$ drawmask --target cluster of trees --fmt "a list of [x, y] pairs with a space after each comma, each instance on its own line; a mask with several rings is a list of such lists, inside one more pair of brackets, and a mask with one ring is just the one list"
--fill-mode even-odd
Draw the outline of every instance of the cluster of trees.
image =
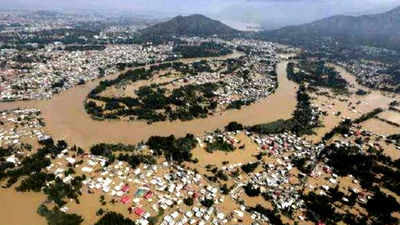
[[253, 100], [254, 101], [246, 100], [236, 100], [232, 102], [227, 106], [227, 109], [236, 109], [240, 110], [242, 107], [243, 106], [247, 106], [253, 103], [255, 101]]
[[352, 126], [353, 122], [349, 119], [345, 119], [345, 120], [339, 123], [339, 125], [332, 129], [330, 132], [326, 133], [322, 139], [323, 141], [327, 141], [331, 139], [334, 135], [339, 134], [344, 135], [349, 134], [351, 126]]
[[[74, 176], [70, 183], [64, 183], [61, 178], [56, 177], [52, 174], [46, 173], [43, 169], [51, 164], [51, 159], [55, 159], [58, 154], [68, 147], [67, 143], [62, 140], [55, 143], [52, 140], [47, 142], [33, 154], [24, 158], [19, 166], [13, 164], [5, 163], [1, 160], [0, 165], [0, 181], [7, 179], [7, 187], [10, 187], [18, 182], [18, 185], [15, 187], [17, 191], [24, 192], [32, 191], [37, 192], [43, 191], [43, 193], [47, 195], [47, 202], [54, 202], [56, 205], [53, 210], [49, 210], [46, 206], [42, 205], [38, 208], [38, 212], [40, 215], [45, 217], [50, 225], [62, 225], [66, 224], [71, 225], [77, 225], [81, 224], [83, 220], [80, 216], [73, 214], [67, 214], [59, 210], [59, 208], [66, 204], [66, 198], [73, 199], [79, 204], [78, 198], [81, 194], [80, 190], [82, 186], [82, 181], [87, 178], [84, 176]], [[8, 149], [0, 153], [2, 157], [6, 156], [15, 151], [12, 149]], [[70, 168], [65, 173], [66, 176], [76, 173]]]
[[102, 156], [108, 158], [108, 164], [113, 162], [117, 159], [120, 161], [124, 161], [128, 163], [131, 167], [136, 168], [142, 163], [151, 164], [156, 164], [156, 159], [152, 155], [144, 154], [140, 154], [136, 152], [137, 148], [135, 145], [113, 144], [110, 144], [100, 143], [102, 144], [97, 144], [91, 147], [90, 152], [94, 155]]
[[[146, 120], [150, 123], [153, 122], [169, 120], [190, 120], [201, 117], [207, 117], [208, 113], [217, 107], [217, 103], [213, 99], [215, 96], [214, 91], [218, 89], [222, 84], [221, 82], [196, 85], [188, 85], [175, 89], [170, 93], [164, 88], [160, 88], [160, 85], [145, 86], [136, 91], [137, 98], [129, 97], [120, 97], [122, 98], [100, 96], [100, 94], [109, 87], [117, 84], [123, 81], [129, 81], [133, 82], [150, 78], [153, 72], [163, 69], [172, 67], [179, 70], [189, 71], [193, 73], [210, 69], [204, 67], [208, 63], [200, 62], [197, 64], [193, 63], [194, 69], [189, 69], [184, 64], [178, 63], [167, 63], [151, 66], [150, 70], [140, 69], [126, 72], [114, 80], [101, 81], [98, 86], [89, 93], [85, 106], [86, 111], [96, 119], [117, 119], [121, 117], [128, 117], [132, 119]], [[90, 99], [105, 102], [104, 107], [98, 105]]]
[[[303, 196], [307, 208], [306, 215], [311, 221], [318, 222], [323, 222], [327, 224], [336, 224], [342, 221], [348, 224], [396, 224], [400, 221], [390, 215], [399, 209], [400, 204], [392, 197], [382, 192], [375, 186], [372, 191], [375, 195], [365, 204], [361, 204], [368, 211], [368, 216], [362, 215], [355, 215], [348, 213], [340, 213], [335, 209], [339, 202], [350, 207], [353, 207], [357, 201], [357, 194], [352, 193], [348, 196], [338, 190], [338, 185], [336, 188], [330, 189], [326, 195], [318, 195], [312, 192], [307, 195]], [[347, 197], [348, 201], [343, 201], [343, 197]]]
[[138, 154], [121, 154], [118, 156], [118, 160], [127, 162], [132, 168], [134, 168], [138, 167], [141, 163], [150, 164], [156, 164], [156, 160], [152, 155]]
[[207, 143], [206, 150], [206, 151], [211, 153], [218, 150], [219, 151], [231, 152], [235, 150], [236, 148], [230, 143], [223, 139], [225, 138], [221, 137], [216, 137], [216, 138], [213, 142]]
[[192, 161], [192, 155], [191, 150], [195, 148], [197, 144], [197, 140], [195, 138], [193, 134], [187, 134], [186, 136], [181, 138], [177, 138], [173, 135], [166, 137], [154, 136], [150, 137], [146, 143], [149, 147], [149, 148], [153, 150], [155, 155], [159, 156], [163, 155], [168, 160], [173, 160], [179, 162], [188, 161]]
[[199, 202], [204, 206], [204, 207], [209, 208], [213, 206], [214, 205], [214, 201], [213, 199], [209, 199], [207, 198]]
[[333, 145], [328, 146], [320, 157], [325, 157], [328, 161], [328, 165], [332, 166], [339, 175], [344, 176], [351, 174], [359, 180], [361, 185], [366, 189], [372, 191], [374, 190], [374, 184], [377, 184], [390, 190], [395, 193], [400, 193], [400, 173], [398, 169], [400, 168], [400, 160], [394, 161], [389, 157], [385, 156], [381, 152], [371, 149], [368, 154], [361, 152], [359, 148], [354, 146], [348, 146], [350, 147], [342, 146], [338, 147], [332, 144]]
[[261, 193], [261, 192], [259, 187], [256, 187], [250, 183], [248, 183], [245, 187], [244, 185], [244, 190], [246, 194], [250, 197], [255, 197], [260, 195]]
[[95, 223], [95, 225], [131, 225], [135, 225], [134, 221], [130, 220], [129, 218], [125, 218], [122, 214], [114, 212], [107, 212], [100, 220]]
[[16, 188], [17, 191], [22, 192], [34, 191], [35, 192], [40, 192], [47, 182], [49, 182], [55, 180], [55, 175], [53, 174], [49, 174], [42, 172], [38, 172], [40, 173], [35, 173], [24, 179], [21, 182]]
[[[59, 141], [56, 145], [51, 141], [41, 148], [37, 150], [37, 152], [23, 159], [19, 167], [15, 167], [15, 165], [11, 163], [0, 163], [0, 180], [7, 179], [7, 186], [10, 187], [17, 182], [21, 178], [23, 177], [27, 180], [22, 181], [21, 185], [23, 185], [20, 190], [22, 191], [29, 190], [41, 190], [38, 186], [38, 181], [44, 181], [50, 179], [50, 177], [46, 175], [39, 174], [43, 168], [47, 167], [51, 164], [50, 159], [45, 156], [49, 155], [54, 158], [66, 148], [67, 144], [63, 141]], [[36, 178], [40, 178], [39, 180], [35, 181], [30, 178], [31, 174], [35, 174]]]
[[191, 150], [195, 148], [197, 144], [197, 140], [195, 138], [193, 134], [187, 134], [186, 136], [181, 138], [177, 138], [172, 135], [167, 137], [155, 136], [150, 137], [146, 143], [153, 152], [153, 155], [145, 154], [138, 154], [135, 150], [137, 149], [136, 146], [131, 145], [115, 144], [99, 144], [92, 146], [91, 150], [90, 150], [93, 155], [97, 155], [105, 157], [108, 159], [108, 163], [111, 163], [117, 159], [129, 163], [134, 169], [142, 163], [151, 164], [156, 164], [156, 157], [160, 156], [164, 156], [168, 160], [173, 160], [179, 162], [189, 161], [193, 161], [192, 156]]
[[112, 144], [102, 143], [98, 143], [100, 144], [93, 145], [90, 150], [92, 154], [97, 155], [101, 155], [106, 157], [113, 153], [114, 152], [133, 152], [137, 150], [137, 149], [136, 145], [126, 145], [121, 143], [117, 144]]
[[318, 86], [327, 87], [342, 91], [347, 89], [347, 81], [341, 77], [341, 76], [334, 68], [326, 66], [324, 61], [311, 62], [305, 59], [300, 61], [297, 65], [301, 71], [295, 72], [295, 63], [289, 63], [287, 67], [287, 75], [289, 79], [299, 83], [307, 82], [314, 86]]
[[286, 120], [280, 119], [279, 120], [264, 124], [258, 124], [253, 126], [249, 128], [250, 131], [261, 134], [274, 134], [281, 133], [286, 131], [290, 131], [292, 126], [290, 120]]
[[182, 44], [174, 47], [173, 52], [177, 53], [182, 55], [183, 58], [189, 58], [208, 57], [214, 57], [226, 55], [232, 53], [232, 50], [231, 50], [223, 45], [213, 42], [204, 42], [199, 45], [192, 45]]
[[[167, 89], [161, 88], [154, 88], [150, 86], [145, 86], [136, 91], [138, 98], [126, 98], [114, 99], [107, 101], [105, 109], [99, 107], [92, 103], [88, 102], [87, 107], [88, 112], [107, 119], [118, 118], [122, 116], [136, 116], [137, 119], [142, 120], [146, 120], [150, 122], [164, 121], [168, 119], [172, 121], [179, 119], [183, 121], [201, 117], [203, 118], [207, 116], [210, 110], [214, 110], [217, 106], [216, 102], [211, 99], [215, 96], [213, 92], [221, 85], [218, 83], [206, 83], [208, 84], [192, 85], [187, 85], [173, 90], [169, 96], [167, 93]], [[130, 109], [125, 109], [120, 103], [125, 104]], [[113, 112], [105, 113], [103, 110], [110, 110]]]
[[245, 173], [249, 173], [254, 172], [254, 170], [258, 167], [259, 163], [257, 162], [253, 163], [250, 163], [242, 165], [241, 168]]
[[375, 224], [395, 224], [400, 222], [400, 220], [393, 218], [391, 214], [396, 211], [398, 212], [400, 208], [400, 205], [395, 198], [380, 191], [379, 188], [375, 188], [375, 193], [372, 199], [370, 199], [367, 203], [366, 208], [371, 216], [373, 216], [373, 220]]
[[143, 68], [139, 68], [139, 69], [132, 70], [128, 70], [128, 71], [122, 74], [115, 79], [111, 80], [106, 80], [102, 81], [92, 90], [91, 91], [88, 96], [90, 98], [97, 99], [98, 95], [99, 94], [106, 90], [107, 88], [117, 84], [123, 81], [129, 81], [136, 82], [136, 81], [149, 79], [153, 70], [147, 70]]
[[225, 125], [225, 130], [229, 132], [238, 131], [245, 129], [243, 128], [245, 127], [241, 124], [237, 122], [233, 121], [234, 122], [230, 122], [226, 127]]
[[377, 108], [373, 110], [372, 111], [362, 115], [358, 118], [354, 120], [354, 123], [361, 123], [370, 119], [378, 115], [378, 114], [383, 112], [384, 110], [381, 108]]
[[81, 176], [77, 176], [72, 179], [70, 183], [64, 183], [61, 178], [56, 178], [53, 183], [47, 186], [47, 185], [43, 188], [43, 192], [48, 196], [48, 201], [53, 201], [58, 205], [56, 206], [61, 207], [67, 203], [64, 199], [66, 198], [70, 199], [74, 199], [76, 203], [79, 203], [79, 199], [78, 199], [81, 194], [80, 190], [82, 186], [82, 181], [86, 179], [85, 175]]
[[248, 208], [248, 211], [251, 212], [257, 212], [261, 214], [262, 215], [266, 216], [271, 224], [280, 225], [284, 225], [279, 214], [262, 206], [258, 204], [254, 207], [252, 207]]
[[61, 211], [56, 207], [54, 209], [50, 210], [44, 205], [40, 205], [38, 209], [37, 210], [38, 214], [46, 218], [48, 225], [79, 225], [84, 221], [82, 217], [76, 214], [68, 214]]

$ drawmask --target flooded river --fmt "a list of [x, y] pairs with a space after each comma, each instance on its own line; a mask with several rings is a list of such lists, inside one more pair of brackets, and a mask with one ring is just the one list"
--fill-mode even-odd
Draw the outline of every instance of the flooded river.
[[[133, 144], [146, 139], [154, 135], [159, 135], [163, 136], [173, 134], [177, 136], [183, 136], [187, 133], [202, 135], [204, 132], [222, 128], [230, 122], [235, 121], [248, 125], [273, 121], [281, 118], [285, 119], [290, 118], [296, 104], [296, 94], [297, 84], [287, 79], [286, 72], [287, 62], [282, 62], [277, 66], [279, 86], [274, 94], [261, 101], [240, 110], [232, 110], [203, 119], [198, 119], [190, 121], [159, 122], [149, 125], [142, 121], [93, 121], [85, 111], [83, 103], [87, 95], [99, 82], [99, 80], [90, 82], [85, 85], [75, 87], [65, 91], [49, 100], [45, 101], [36, 101], [5, 103], [0, 103], [0, 110], [18, 107], [35, 107], [41, 110], [46, 123], [46, 131], [56, 139], [64, 139], [69, 142], [85, 148], [100, 142], [115, 143], [126, 143]], [[113, 78], [111, 75], [108, 79]]]

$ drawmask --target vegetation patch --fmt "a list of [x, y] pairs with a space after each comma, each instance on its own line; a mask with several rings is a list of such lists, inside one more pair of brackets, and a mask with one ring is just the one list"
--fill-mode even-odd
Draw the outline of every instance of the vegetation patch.
[[38, 214], [46, 218], [48, 225], [79, 225], [84, 221], [82, 217], [76, 214], [68, 214], [63, 212], [58, 209], [49, 210], [46, 206], [42, 205], [37, 209]]
[[183, 58], [189, 58], [208, 57], [214, 57], [226, 55], [232, 53], [232, 50], [231, 50], [223, 45], [215, 43], [216, 42], [204, 42], [199, 45], [188, 45], [187, 43], [179, 44], [178, 46], [174, 47], [173, 52], [180, 54]]
[[287, 75], [289, 79], [298, 83], [308, 82], [311, 86], [318, 86], [331, 88], [335, 90], [339, 90], [342, 91], [346, 89], [348, 85], [346, 80], [341, 77], [341, 76], [334, 68], [326, 66], [326, 63], [323, 61], [311, 61], [306, 59], [302, 59], [297, 64], [293, 63], [289, 63], [287, 67]]
[[122, 214], [114, 212], [107, 212], [99, 221], [94, 224], [97, 225], [111, 225], [109, 224], [116, 225], [135, 225], [134, 221], [130, 220], [129, 218], [125, 218]]

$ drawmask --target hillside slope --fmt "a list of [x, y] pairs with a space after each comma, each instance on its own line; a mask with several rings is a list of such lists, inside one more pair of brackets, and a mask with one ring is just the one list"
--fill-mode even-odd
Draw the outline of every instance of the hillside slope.
[[400, 6], [390, 11], [381, 14], [358, 16], [359, 17], [349, 16], [335, 16], [320, 20], [307, 24], [296, 26], [288, 26], [278, 30], [261, 32], [259, 35], [264, 39], [275, 41], [279, 41], [300, 46], [305, 45], [313, 45], [313, 42], [318, 44], [318, 39], [341, 41], [347, 44], [355, 44], [368, 45], [400, 50]]

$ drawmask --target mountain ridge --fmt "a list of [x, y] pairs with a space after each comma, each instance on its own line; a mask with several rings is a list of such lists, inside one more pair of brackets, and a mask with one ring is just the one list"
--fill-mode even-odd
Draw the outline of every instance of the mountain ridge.
[[141, 30], [139, 31], [142, 36], [147, 37], [154, 37], [158, 36], [160, 37], [183, 36], [204, 36], [219, 35], [217, 36], [234, 35], [240, 32], [226, 25], [219, 21], [212, 19], [200, 14], [194, 14], [189, 16], [177, 16], [165, 22], [159, 23]]
[[287, 26], [276, 30], [260, 32], [259, 36], [263, 39], [274, 41], [282, 40], [289, 44], [301, 45], [301, 43], [310, 45], [313, 39], [324, 38], [331, 38], [352, 44], [358, 44], [369, 45], [386, 48], [400, 50], [400, 7], [397, 7], [384, 13], [356, 16], [338, 15], [329, 17], [305, 24], [292, 26]]

